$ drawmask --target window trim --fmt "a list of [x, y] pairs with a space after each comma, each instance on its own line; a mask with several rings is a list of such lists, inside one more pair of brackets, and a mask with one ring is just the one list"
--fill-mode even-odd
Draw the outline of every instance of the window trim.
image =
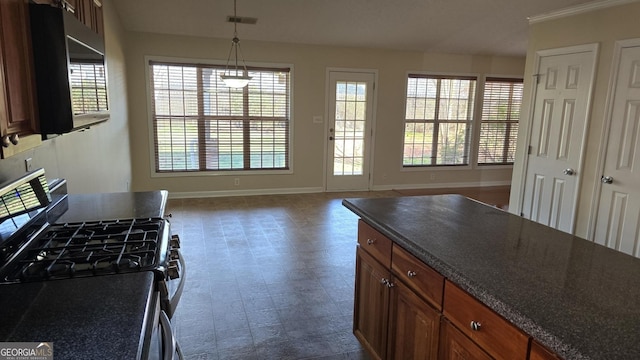
[[285, 175], [294, 173], [294, 128], [295, 123], [294, 116], [294, 65], [289, 63], [247, 62], [247, 68], [254, 68], [271, 69], [288, 67], [290, 80], [289, 89], [289, 111], [290, 117], [289, 121], [288, 152], [288, 161], [289, 165], [288, 169], [249, 169], [227, 170], [191, 171], [157, 172], [155, 162], [155, 145], [153, 115], [153, 89], [151, 83], [150, 62], [159, 62], [174, 63], [182, 65], [189, 64], [196, 65], [200, 64], [209, 65], [225, 66], [226, 61], [219, 59], [203, 59], [159, 56], [146, 55], [144, 58], [145, 78], [145, 86], [147, 93], [147, 122], [148, 142], [147, 147], [149, 162], [149, 170], [152, 178], [192, 177], [225, 176], [270, 175]]
[[404, 81], [404, 100], [402, 110], [402, 127], [401, 148], [404, 149], [404, 144], [406, 119], [407, 93], [408, 85], [410, 76], [425, 77], [448, 78], [454, 77], [456, 78], [474, 80], [476, 81], [474, 96], [472, 118], [469, 122], [472, 128], [469, 134], [469, 142], [468, 146], [469, 150], [467, 164], [458, 164], [427, 165], [407, 166], [404, 165], [404, 150], [400, 152], [399, 162], [400, 172], [438, 171], [465, 170], [471, 170], [476, 168], [475, 162], [476, 154], [476, 136], [475, 132], [477, 115], [479, 110], [478, 106], [481, 106], [480, 97], [482, 94], [479, 89], [484, 87], [484, 76], [480, 73], [456, 72], [413, 71], [406, 71]]

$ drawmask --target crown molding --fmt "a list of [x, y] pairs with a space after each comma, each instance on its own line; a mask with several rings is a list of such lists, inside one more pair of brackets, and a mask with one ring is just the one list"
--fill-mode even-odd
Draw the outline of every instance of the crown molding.
[[616, 6], [637, 2], [639, 0], [599, 0], [593, 2], [562, 9], [547, 13], [528, 17], [529, 24], [533, 24], [579, 14]]

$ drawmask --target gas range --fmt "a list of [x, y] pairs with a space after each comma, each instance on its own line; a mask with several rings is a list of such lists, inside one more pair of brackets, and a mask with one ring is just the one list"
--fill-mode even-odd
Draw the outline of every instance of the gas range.
[[167, 227], [166, 220], [150, 218], [151, 219], [133, 219], [57, 224], [50, 225], [42, 234], [33, 240], [22, 256], [13, 263], [12, 269], [3, 280], [7, 282], [23, 282], [62, 279], [149, 270], [160, 271], [167, 267], [167, 247], [166, 240], [168, 236], [164, 233]]
[[101, 219], [78, 222], [58, 222], [60, 215], [65, 213], [69, 206], [65, 187], [63, 191], [50, 191], [42, 168], [0, 188], [0, 284], [21, 283], [101, 276], [146, 271], [154, 272], [156, 280], [156, 288], [160, 295], [161, 308], [171, 319], [181, 296], [186, 271], [184, 260], [179, 251], [180, 244], [177, 235], [171, 235], [169, 221], [160, 217], [115, 219]]

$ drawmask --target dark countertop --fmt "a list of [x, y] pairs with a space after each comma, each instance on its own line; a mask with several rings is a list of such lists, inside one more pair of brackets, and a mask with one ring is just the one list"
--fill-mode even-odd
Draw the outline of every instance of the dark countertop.
[[346, 199], [342, 203], [368, 223], [534, 338], [539, 342], [566, 359], [640, 359], [640, 259], [612, 250], [608, 248], [457, 195]]
[[17, 284], [0, 285], [0, 318], [2, 322], [0, 329], [0, 342], [53, 342], [54, 359], [135, 359], [140, 357], [141, 332], [144, 328], [145, 310], [154, 292], [153, 274], [149, 272], [100, 276], [96, 277]]
[[166, 190], [159, 191], [139, 192], [106, 193], [88, 194], [72, 194], [68, 195], [68, 204], [69, 208], [55, 223], [75, 222], [97, 220], [131, 219], [134, 218], [159, 218], [164, 216], [165, 207], [168, 195]]

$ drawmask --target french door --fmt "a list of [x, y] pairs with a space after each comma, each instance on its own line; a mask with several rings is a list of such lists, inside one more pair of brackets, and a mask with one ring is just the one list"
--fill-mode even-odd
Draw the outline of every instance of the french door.
[[329, 71], [328, 90], [329, 94], [327, 133], [326, 190], [330, 191], [353, 190], [369, 190], [370, 186], [372, 128], [374, 93], [375, 72], [368, 72]]

